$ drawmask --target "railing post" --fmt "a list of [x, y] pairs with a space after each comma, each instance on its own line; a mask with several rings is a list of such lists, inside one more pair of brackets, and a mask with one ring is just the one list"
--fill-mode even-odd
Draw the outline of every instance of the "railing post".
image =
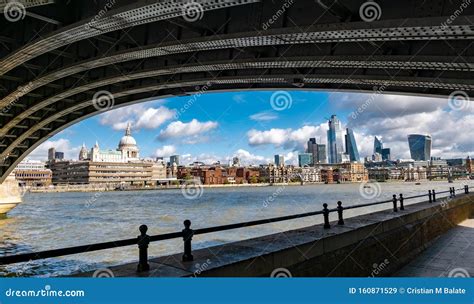
[[393, 210], [394, 212], [398, 212], [397, 201], [397, 197], [394, 193], [393, 198]]
[[149, 228], [145, 225], [141, 225], [139, 228], [140, 233], [142, 233], [138, 236], [138, 240], [137, 242], [139, 249], [139, 263], [137, 267], [137, 272], [142, 272], [150, 270], [150, 267], [148, 263], [148, 248], [150, 241], [150, 236], [146, 234], [148, 229]]
[[323, 206], [324, 225], [324, 229], [330, 229], [329, 216], [328, 204], [324, 203]]
[[337, 206], [338, 214], [338, 225], [344, 225], [343, 212], [344, 208], [342, 206], [342, 202], [340, 201], [337, 202], [338, 208]]
[[433, 202], [432, 197], [432, 191], [430, 190], [428, 191], [429, 197], [429, 203], [432, 203]]
[[400, 210], [405, 210], [404, 205], [404, 199], [403, 194], [400, 194], [399, 196], [400, 206]]
[[434, 189], [432, 191], [433, 202], [436, 202], [436, 193]]
[[184, 253], [182, 257], [182, 261], [185, 262], [193, 261], [192, 248], [192, 238], [194, 235], [194, 231], [190, 228], [191, 224], [191, 220], [185, 220], [184, 223], [185, 229], [182, 230], [184, 245]]

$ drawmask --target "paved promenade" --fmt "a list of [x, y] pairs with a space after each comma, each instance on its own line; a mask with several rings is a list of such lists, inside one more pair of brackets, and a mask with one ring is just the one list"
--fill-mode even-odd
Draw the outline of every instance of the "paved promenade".
[[409, 264], [396, 273], [394, 276], [403, 277], [440, 277], [457, 276], [461, 277], [469, 275], [470, 277], [474, 277], [474, 219], [468, 219], [463, 222], [440, 237], [423, 253]]

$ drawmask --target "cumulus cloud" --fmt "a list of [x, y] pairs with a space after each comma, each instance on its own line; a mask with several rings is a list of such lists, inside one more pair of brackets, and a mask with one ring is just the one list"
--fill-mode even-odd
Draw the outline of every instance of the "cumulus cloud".
[[219, 123], [210, 121], [206, 122], [200, 122], [194, 118], [190, 123], [184, 123], [180, 121], [173, 122], [168, 125], [165, 129], [161, 131], [158, 137], [159, 140], [166, 140], [172, 138], [190, 138], [186, 140], [189, 143], [195, 143], [199, 142], [201, 137], [199, 135], [203, 134], [217, 128]]
[[158, 148], [155, 152], [155, 157], [169, 157], [176, 154], [176, 147], [172, 145], [166, 145], [161, 148]]
[[469, 131], [474, 129], [474, 114], [469, 114], [465, 115], [458, 112], [438, 108], [434, 111], [409, 114], [395, 118], [385, 117], [372, 118], [371, 120], [358, 123], [353, 126], [357, 131], [356, 136], [362, 157], [373, 154], [373, 140], [375, 135], [384, 141], [384, 147], [391, 148], [391, 153], [394, 158], [410, 158], [409, 148], [407, 138], [408, 134], [430, 134], [433, 139], [432, 155], [437, 157], [448, 158], [466, 157], [469, 155], [474, 155], [474, 147], [471, 135]]
[[278, 115], [276, 113], [269, 111], [265, 111], [263, 112], [257, 113], [250, 116], [249, 118], [252, 120], [262, 122], [266, 121], [270, 121], [278, 119]]
[[234, 156], [238, 157], [240, 159], [241, 163], [245, 165], [260, 164], [268, 163], [268, 161], [265, 157], [258, 155], [253, 154], [243, 149], [238, 149], [234, 154]]
[[367, 124], [371, 124], [373, 119], [393, 119], [402, 118], [409, 115], [418, 114], [429, 114], [437, 111], [441, 109], [449, 109], [449, 98], [437, 98], [401, 95], [392, 95], [374, 92], [375, 93], [334, 93], [329, 96], [329, 101], [334, 107], [336, 111], [344, 110], [345, 112], [349, 111], [350, 113], [347, 118], [349, 127], [354, 127]]
[[99, 116], [99, 120], [100, 124], [110, 126], [115, 130], [124, 130], [129, 122], [135, 129], [156, 129], [168, 121], [173, 119], [177, 112], [164, 106], [155, 107], [143, 104], [137, 104], [131, 106], [119, 108], [114, 110], [109, 111]]
[[251, 130], [247, 133], [249, 145], [253, 146], [272, 145], [277, 148], [281, 148], [297, 150], [304, 149], [309, 138], [314, 137], [320, 142], [325, 143], [326, 141], [326, 135], [327, 127], [325, 123], [318, 126], [313, 126], [307, 125], [297, 129], [279, 129], [275, 128], [265, 131], [261, 131], [254, 129]]
[[60, 138], [56, 140], [49, 140], [45, 142], [38, 147], [30, 154], [29, 154], [27, 158], [33, 160], [39, 160], [43, 161], [48, 159], [48, 150], [53, 147], [55, 148], [57, 152], [64, 152], [65, 156], [65, 159], [77, 159], [79, 152], [81, 148], [80, 146], [72, 147], [70, 142], [68, 139]]

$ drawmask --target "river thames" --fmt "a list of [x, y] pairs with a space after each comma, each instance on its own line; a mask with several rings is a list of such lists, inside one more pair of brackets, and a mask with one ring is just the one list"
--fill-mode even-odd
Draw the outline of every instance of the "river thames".
[[[183, 229], [183, 220], [190, 219], [194, 229], [227, 224], [321, 210], [323, 203], [328, 203], [332, 209], [340, 199], [345, 206], [389, 199], [395, 194], [403, 193], [405, 197], [425, 193], [430, 189], [445, 191], [452, 187], [461, 188], [466, 184], [474, 187], [474, 181], [455, 181], [454, 185], [444, 182], [422, 182], [420, 186], [413, 183], [379, 183], [374, 197], [373, 193], [365, 193], [359, 184], [222, 188], [203, 189], [202, 196], [195, 199], [186, 199], [180, 190], [134, 191], [101, 192], [93, 193], [29, 193], [24, 196], [24, 201], [5, 218], [0, 220], [0, 255], [9, 255], [132, 238], [138, 235], [138, 227], [142, 224], [148, 225], [150, 235], [179, 231]], [[121, 248], [18, 264], [0, 268], [0, 276], [61, 276], [83, 271], [88, 271], [137, 260], [139, 255], [135, 246]], [[193, 239], [193, 248], [201, 248], [308, 226], [322, 222], [322, 216], [307, 218], [198, 236]], [[158, 256], [181, 252], [183, 244], [181, 239], [151, 243], [149, 251], [151, 256]], [[391, 208], [391, 203], [383, 205], [346, 211], [345, 217]], [[414, 203], [418, 200], [409, 200], [406, 205]], [[336, 215], [332, 214], [331, 220], [335, 220]]]

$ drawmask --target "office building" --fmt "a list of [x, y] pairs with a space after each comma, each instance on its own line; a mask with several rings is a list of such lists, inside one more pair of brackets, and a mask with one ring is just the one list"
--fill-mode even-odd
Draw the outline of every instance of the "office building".
[[49, 149], [48, 150], [48, 159], [49, 161], [56, 160], [63, 160], [64, 158], [64, 154], [63, 152], [55, 151], [57, 150], [53, 147]]
[[383, 144], [381, 140], [379, 140], [376, 136], [374, 139], [374, 150], [373, 154], [380, 153], [378, 154], [383, 155]]
[[307, 150], [306, 152], [312, 155], [312, 164], [314, 165], [319, 164], [323, 164], [327, 163], [326, 145], [317, 143], [315, 138], [310, 138], [307, 145]]
[[428, 135], [412, 134], [408, 136], [408, 140], [411, 158], [416, 161], [429, 161], [431, 158], [431, 154], [432, 138]]
[[178, 155], [174, 155], [170, 156], [170, 166], [172, 166], [173, 164], [177, 164], [175, 165], [180, 166], [180, 156]]
[[280, 167], [284, 167], [285, 165], [284, 156], [282, 155], [276, 155], [275, 154], [274, 159], [275, 166]]
[[312, 166], [313, 164], [313, 155], [310, 153], [301, 153], [298, 155], [298, 159], [299, 167], [305, 167]]
[[13, 171], [13, 173], [16, 179], [21, 186], [31, 187], [42, 186], [49, 186], [52, 181], [52, 171], [46, 168], [46, 164], [44, 162], [31, 160], [26, 160], [19, 163]]
[[346, 153], [349, 157], [349, 161], [354, 162], [358, 162], [360, 161], [360, 157], [357, 146], [354, 134], [352, 129], [347, 128], [345, 137]]
[[328, 122], [329, 129], [327, 132], [328, 154], [328, 160], [330, 164], [342, 163], [343, 159], [344, 149], [344, 139], [342, 126], [341, 122], [336, 115], [332, 115], [330, 120]]
[[[79, 161], [66, 161], [58, 159], [48, 160], [48, 166], [52, 172], [52, 180], [53, 184], [108, 184], [115, 185], [119, 184], [142, 185], [155, 185], [167, 178], [166, 166], [162, 160], [139, 160], [139, 149], [136, 142], [131, 133], [131, 125], [129, 124], [125, 130], [125, 134], [121, 139], [116, 150], [100, 149], [98, 142], [88, 151], [84, 144], [79, 153]], [[48, 156], [53, 155], [49, 151]]]
[[383, 148], [381, 153], [382, 159], [383, 161], [387, 160], [391, 160], [391, 152], [390, 148]]

